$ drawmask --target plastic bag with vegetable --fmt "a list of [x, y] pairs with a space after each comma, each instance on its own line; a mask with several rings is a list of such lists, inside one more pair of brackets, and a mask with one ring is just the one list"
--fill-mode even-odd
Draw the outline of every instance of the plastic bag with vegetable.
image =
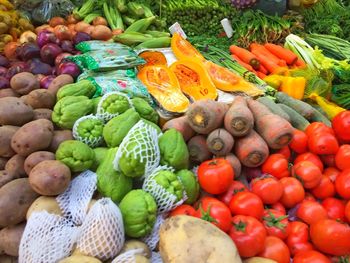
[[131, 48], [125, 45], [119, 43], [102, 41], [96, 40], [93, 40], [89, 41], [85, 41], [81, 42], [75, 46], [75, 48], [83, 53], [85, 53], [91, 51], [97, 51], [103, 49], [112, 49], [118, 53], [119, 54], [128, 54], [128, 53], [137, 55], [136, 54]]
[[[43, 24], [48, 22], [52, 17], [65, 17], [69, 15], [74, 8], [74, 6], [72, 2], [68, 0], [44, 0], [46, 1], [41, 1], [41, 2], [36, 8], [32, 9], [28, 8], [28, 10], [31, 10], [32, 18], [33, 21], [39, 24]], [[23, 1], [26, 2], [30, 2], [34, 3], [39, 1]]]

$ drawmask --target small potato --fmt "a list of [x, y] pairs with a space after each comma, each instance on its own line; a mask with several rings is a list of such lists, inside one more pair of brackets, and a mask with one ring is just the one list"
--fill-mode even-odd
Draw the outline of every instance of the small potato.
[[59, 261], [58, 263], [103, 263], [100, 260], [93, 257], [86, 256], [82, 255], [72, 255], [72, 256], [65, 258]]
[[10, 173], [5, 170], [1, 170], [0, 173], [0, 188], [11, 181], [18, 178], [14, 175]]
[[39, 195], [31, 188], [28, 178], [20, 178], [12, 181], [0, 188], [0, 229], [8, 226], [15, 225], [24, 221], [26, 216], [27, 211], [31, 205]]
[[3, 263], [18, 263], [18, 258], [16, 257], [14, 257], [6, 255], [0, 255], [0, 262]]
[[25, 172], [29, 175], [31, 170], [39, 163], [46, 160], [55, 160], [55, 154], [51, 152], [45, 151], [39, 151], [31, 154], [26, 158], [24, 164], [24, 168]]
[[20, 98], [12, 97], [7, 97], [3, 98], [0, 98], [0, 125], [11, 125], [20, 126], [32, 120], [34, 116], [33, 109], [28, 105], [23, 102]]
[[56, 130], [58, 131], [54, 131], [53, 136], [51, 143], [49, 147], [49, 151], [53, 152], [57, 152], [56, 151], [61, 143], [67, 140], [72, 140], [74, 139], [71, 130]]
[[2, 250], [6, 254], [12, 256], [18, 256], [20, 241], [24, 231], [26, 223], [22, 223], [17, 225], [4, 228], [0, 231], [0, 253]]
[[26, 176], [26, 172], [24, 168], [24, 165], [25, 157], [16, 154], [8, 161], [5, 167], [5, 170], [10, 174], [11, 174], [17, 178], [23, 177]]
[[13, 90], [18, 93], [22, 95], [24, 95], [28, 94], [33, 90], [38, 89], [40, 88], [40, 84], [36, 77], [31, 73], [27, 72], [22, 72], [15, 75], [11, 78], [10, 85]]
[[49, 213], [58, 215], [62, 216], [62, 212], [57, 201], [55, 197], [40, 196], [34, 201], [28, 210], [26, 215], [26, 219], [28, 220], [32, 213], [35, 212], [47, 211]]
[[4, 170], [6, 164], [9, 159], [8, 158], [0, 157], [0, 170]]
[[136, 249], [142, 249], [143, 251], [139, 253], [147, 258], [151, 258], [151, 251], [148, 246], [144, 243], [138, 240], [129, 240], [127, 241], [126, 241], [120, 253], [121, 254], [128, 251]]
[[16, 132], [12, 138], [11, 142], [11, 146], [15, 151], [17, 153], [23, 156], [27, 156], [32, 153], [41, 150], [47, 149], [49, 146], [53, 137], [53, 133], [54, 129], [52, 122], [44, 119], [38, 119], [40, 120], [35, 120], [28, 123], [23, 126]]
[[34, 167], [31, 171], [29, 175], [29, 180], [30, 184], [34, 190], [38, 193], [42, 195], [50, 196], [54, 196], [60, 194], [65, 191], [69, 184], [71, 179], [71, 173], [69, 168], [64, 164], [59, 161], [55, 160], [47, 160], [41, 162]]
[[34, 116], [33, 120], [42, 119], [46, 119], [51, 121], [52, 120], [51, 115], [52, 117], [52, 113], [53, 111], [49, 109], [38, 108], [40, 109], [35, 109], [34, 112]]
[[13, 90], [14, 89], [8, 88], [6, 89], [1, 89], [0, 92], [0, 98], [9, 97], [20, 97], [20, 95]]
[[271, 259], [260, 257], [251, 257], [253, 258], [249, 258], [243, 261], [243, 263], [279, 263], [276, 261]]
[[30, 92], [26, 97], [25, 102], [29, 105], [34, 109], [43, 108], [49, 109], [53, 109], [56, 100], [54, 95], [50, 92], [48, 90], [42, 89], [38, 89]]
[[134, 263], [149, 263], [151, 262], [150, 259], [144, 256], [140, 255], [136, 254], [138, 255], [133, 256], [135, 257], [135, 259]]
[[20, 127], [7, 125], [5, 126], [0, 127], [0, 156], [3, 157], [12, 157], [14, 154], [15, 156], [15, 152], [11, 147], [11, 140], [13, 136], [19, 128]]
[[57, 76], [50, 84], [48, 88], [48, 92], [49, 90], [55, 97], [59, 89], [65, 85], [74, 83], [74, 79], [69, 75], [67, 74], [63, 74], [58, 76]]
[[28, 104], [26, 101], [28, 97], [28, 95], [24, 95], [19, 98], [26, 104]]

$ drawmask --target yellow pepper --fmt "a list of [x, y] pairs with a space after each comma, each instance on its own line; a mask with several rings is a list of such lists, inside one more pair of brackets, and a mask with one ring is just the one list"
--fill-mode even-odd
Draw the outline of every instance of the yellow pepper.
[[276, 90], [280, 90], [280, 88], [282, 84], [283, 78], [285, 77], [278, 75], [270, 75], [266, 77], [265, 76], [264, 80], [268, 85], [276, 89]]
[[296, 99], [300, 100], [303, 98], [306, 85], [306, 79], [302, 77], [284, 77], [281, 87], [281, 91], [286, 93], [290, 96]]
[[347, 110], [331, 102], [315, 93], [313, 93], [310, 95], [310, 99], [312, 99], [316, 101], [319, 106], [323, 109], [331, 120], [338, 114], [341, 112]]

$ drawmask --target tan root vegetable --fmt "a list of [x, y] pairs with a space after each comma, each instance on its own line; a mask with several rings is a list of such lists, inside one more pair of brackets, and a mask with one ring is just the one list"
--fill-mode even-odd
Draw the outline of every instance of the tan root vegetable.
[[48, 109], [44, 109], [40, 108], [38, 109], [36, 109], [32, 112], [34, 112], [34, 116], [33, 120], [44, 119], [46, 119], [50, 121], [52, 120], [51, 115], [52, 117], [52, 110]]
[[69, 75], [67, 74], [63, 74], [58, 76], [49, 84], [48, 90], [56, 96], [57, 93], [59, 89], [65, 85], [74, 83], [74, 79]]
[[101, 16], [97, 17], [93, 20], [92, 24], [95, 26], [100, 25], [108, 26], [108, 24], [105, 18], [103, 17], [99, 17]]
[[45, 151], [38, 151], [31, 154], [25, 159], [24, 164], [24, 168], [25, 172], [29, 175], [31, 170], [38, 164], [43, 161], [48, 160], [55, 160], [55, 154], [51, 152]]
[[26, 174], [26, 170], [25, 172], [24, 165], [25, 157], [21, 156], [18, 154], [16, 154], [8, 161], [5, 167], [5, 169], [8, 173], [12, 175], [16, 178], [24, 177]]
[[61, 209], [55, 197], [40, 196], [35, 200], [29, 208], [26, 214], [26, 219], [28, 220], [32, 213], [35, 212], [47, 211], [49, 213], [59, 215], [60, 215], [61, 217], [62, 213]]
[[11, 174], [5, 170], [1, 170], [0, 173], [0, 188], [6, 184], [10, 182], [15, 179], [17, 179], [16, 175], [12, 174]]
[[3, 251], [8, 255], [11, 256], [18, 256], [19, 252], [19, 247], [21, 239], [22, 236], [25, 228], [25, 223], [24, 223], [13, 226], [10, 226], [2, 229], [1, 231], [0, 229], [0, 252]]
[[20, 95], [13, 90], [14, 89], [8, 88], [6, 89], [1, 89], [0, 92], [0, 98], [9, 97], [20, 97]]
[[0, 156], [3, 157], [12, 157], [14, 154], [15, 156], [15, 152], [11, 147], [11, 140], [13, 136], [19, 128], [20, 127], [14, 126], [7, 125], [0, 127]]
[[276, 261], [271, 259], [260, 257], [251, 257], [253, 258], [246, 259], [242, 262], [245, 263], [279, 263]]
[[210, 152], [214, 154], [219, 156], [223, 156], [227, 154], [232, 150], [234, 143], [234, 139], [231, 134], [224, 129], [220, 128], [213, 131], [208, 135], [207, 140], [207, 144]]
[[138, 240], [129, 240], [125, 242], [124, 246], [120, 252], [119, 254], [121, 254], [128, 251], [136, 249], [142, 249], [142, 252], [139, 253], [147, 258], [151, 258], [151, 251], [148, 246], [144, 243]]
[[4, 157], [0, 157], [0, 170], [3, 170], [5, 168], [6, 164], [9, 159]]
[[56, 151], [59, 145], [63, 142], [67, 140], [72, 140], [74, 139], [71, 130], [56, 130], [58, 131], [54, 131], [53, 136], [51, 143], [49, 147], [49, 151], [54, 152]]
[[25, 99], [25, 103], [29, 105], [34, 109], [42, 108], [51, 109], [54, 107], [55, 103], [56, 100], [54, 95], [49, 91], [44, 89], [37, 89], [39, 90], [34, 90], [29, 93], [26, 97]]
[[200, 163], [211, 158], [212, 154], [209, 150], [206, 140], [206, 139], [207, 138], [202, 135], [196, 135], [189, 140], [187, 144], [188, 149], [191, 162]]
[[3, 263], [18, 263], [18, 258], [16, 257], [5, 255], [0, 255], [0, 262]]
[[72, 255], [72, 256], [65, 258], [59, 261], [58, 263], [103, 263], [98, 259], [96, 258], [83, 255]]
[[24, 103], [20, 98], [12, 97], [7, 97], [3, 98], [0, 98], [0, 125], [11, 125], [20, 126], [32, 120], [34, 115], [33, 110], [30, 106]]
[[185, 140], [186, 141], [187, 141], [192, 138], [195, 134], [195, 132], [191, 127], [188, 122], [187, 116], [182, 116], [168, 121], [163, 125], [162, 130], [165, 131], [169, 129], [174, 128], [182, 134]]
[[22, 72], [15, 75], [11, 78], [10, 84], [12, 89], [16, 92], [22, 95], [25, 95], [29, 93], [33, 90], [38, 89], [40, 88], [40, 84], [38, 80], [32, 73], [26, 72]]
[[112, 36], [112, 31], [107, 26], [103, 25], [98, 25], [94, 27], [91, 33], [91, 37], [96, 40], [109, 40]]
[[242, 167], [241, 166], [241, 162], [239, 160], [234, 154], [230, 153], [224, 157], [231, 165], [234, 170], [235, 178], [239, 177], [241, 175], [241, 171]]

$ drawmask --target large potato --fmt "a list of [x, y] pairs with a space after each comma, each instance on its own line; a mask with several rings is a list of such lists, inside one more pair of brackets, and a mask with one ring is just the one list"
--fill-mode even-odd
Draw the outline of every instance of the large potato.
[[56, 130], [58, 131], [54, 131], [53, 137], [51, 143], [49, 147], [49, 151], [53, 152], [57, 152], [56, 151], [61, 143], [67, 140], [72, 140], [74, 139], [71, 130]]
[[271, 259], [259, 257], [253, 257], [251, 258], [246, 259], [242, 262], [245, 263], [279, 263]]
[[25, 172], [29, 175], [34, 166], [35, 166], [39, 163], [46, 160], [55, 160], [55, 154], [51, 152], [45, 151], [39, 151], [31, 154], [26, 158], [24, 164], [24, 168]]
[[44, 119], [40, 119], [38, 120], [32, 121], [28, 123], [23, 126], [16, 132], [12, 138], [11, 142], [11, 146], [13, 150], [17, 153], [23, 156], [27, 156], [32, 153], [41, 150], [48, 148], [51, 142], [53, 135], [54, 128], [52, 122]]
[[138, 253], [148, 258], [151, 258], [151, 251], [148, 246], [144, 243], [138, 240], [129, 240], [125, 242], [123, 247], [119, 254], [121, 254], [128, 251], [136, 249], [142, 249], [142, 252]]
[[0, 125], [11, 125], [20, 126], [32, 120], [34, 116], [33, 109], [28, 105], [24, 103], [21, 99], [14, 97], [7, 97], [3, 98], [0, 98]]
[[240, 263], [242, 262], [234, 243], [230, 237], [212, 224], [206, 221], [194, 217], [186, 216], [176, 216], [168, 218], [161, 226], [159, 233], [160, 235], [159, 250], [164, 263], [190, 263], [194, 262], [219, 263], [227, 262], [234, 263]]
[[24, 231], [25, 227], [25, 223], [24, 223], [13, 226], [10, 226], [2, 229], [0, 232], [0, 252], [2, 251], [6, 254], [12, 256], [18, 256], [20, 241]]
[[11, 140], [13, 136], [19, 128], [20, 127], [7, 125], [5, 126], [0, 127], [0, 156], [3, 157], [12, 157], [14, 154], [15, 156], [15, 152], [11, 147]]
[[34, 201], [28, 210], [26, 216], [27, 221], [33, 212], [37, 212], [46, 211], [51, 214], [54, 214], [62, 216], [62, 212], [57, 201], [55, 197], [40, 196]]
[[65, 258], [59, 261], [58, 263], [103, 263], [100, 260], [93, 257], [86, 256], [82, 255], [72, 255], [72, 256]]
[[0, 92], [0, 98], [7, 97], [20, 97], [20, 95], [13, 90], [14, 89], [8, 88], [6, 89], [1, 89]]
[[18, 178], [14, 175], [10, 173], [5, 170], [1, 170], [0, 173], [0, 188], [11, 181], [15, 179], [16, 179]]
[[33, 90], [38, 89], [40, 88], [40, 84], [38, 80], [32, 73], [27, 72], [23, 72], [15, 75], [11, 78], [10, 85], [13, 90], [18, 93], [22, 95], [25, 95], [29, 93]]
[[9, 159], [4, 157], [0, 157], [0, 170], [4, 170], [6, 164]]
[[34, 111], [34, 115], [33, 120], [42, 119], [46, 119], [51, 121], [52, 120], [51, 116], [53, 111], [49, 109], [45, 109], [39, 108], [40, 109], [35, 109]]
[[11, 174], [17, 178], [24, 177], [26, 174], [26, 170], [25, 172], [24, 165], [25, 157], [16, 154], [8, 161], [5, 167], [5, 170], [10, 174]]
[[57, 76], [50, 84], [48, 88], [48, 89], [55, 97], [59, 89], [65, 85], [74, 83], [74, 79], [69, 75], [68, 74], [64, 74]]
[[31, 205], [39, 195], [31, 188], [28, 178], [20, 178], [12, 181], [0, 188], [0, 228], [18, 224], [24, 221], [26, 216], [27, 211]]
[[18, 263], [18, 258], [16, 257], [14, 257], [6, 255], [0, 255], [0, 262], [3, 263]]
[[35, 90], [31, 91], [26, 97], [24, 101], [34, 109], [42, 108], [53, 109], [53, 108], [55, 104], [55, 97], [50, 91], [43, 89], [37, 89], [39, 90]]
[[71, 178], [71, 174], [70, 170], [66, 165], [59, 161], [55, 160], [47, 160], [42, 162], [41, 162], [34, 167], [31, 171], [29, 175], [29, 180], [30, 184], [34, 190], [38, 193], [42, 195], [50, 196], [54, 196], [64, 192], [68, 186], [70, 182]]

